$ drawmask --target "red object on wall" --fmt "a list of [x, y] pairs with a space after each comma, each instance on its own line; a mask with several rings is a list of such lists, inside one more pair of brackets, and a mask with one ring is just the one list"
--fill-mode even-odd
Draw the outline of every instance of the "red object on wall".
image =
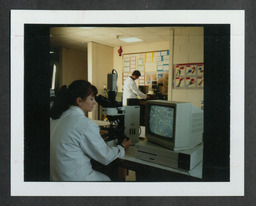
[[122, 47], [121, 45], [118, 51], [120, 57], [122, 54]]

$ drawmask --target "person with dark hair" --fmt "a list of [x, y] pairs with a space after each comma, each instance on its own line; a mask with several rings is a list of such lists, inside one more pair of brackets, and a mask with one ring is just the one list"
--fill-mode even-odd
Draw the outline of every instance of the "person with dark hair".
[[92, 89], [92, 94], [95, 98], [96, 97], [98, 93], [98, 89], [93, 85], [91, 85]]
[[124, 83], [123, 96], [123, 101], [122, 101], [124, 106], [127, 105], [127, 99], [132, 98], [137, 98], [137, 96], [141, 97], [142, 99], [146, 99], [147, 95], [140, 91], [137, 86], [135, 80], [140, 79], [138, 78], [142, 75], [141, 74], [139, 70], [135, 70], [132, 74], [132, 75], [127, 78]]
[[124, 156], [126, 148], [130, 147], [131, 141], [129, 140], [125, 140], [119, 145], [111, 147], [108, 146], [100, 135], [100, 133], [98, 125], [88, 118], [86, 117], [86, 113], [92, 111], [95, 104], [96, 104], [95, 97], [98, 91], [96, 87], [92, 85], [87, 81], [83, 80], [76, 80], [68, 86], [62, 86], [57, 94], [50, 112], [51, 119], [50, 128], [50, 177], [52, 181], [110, 181], [110, 178], [106, 175], [97, 171], [93, 170], [91, 163], [91, 158], [102, 164], [106, 165], [108, 164], [117, 158]]

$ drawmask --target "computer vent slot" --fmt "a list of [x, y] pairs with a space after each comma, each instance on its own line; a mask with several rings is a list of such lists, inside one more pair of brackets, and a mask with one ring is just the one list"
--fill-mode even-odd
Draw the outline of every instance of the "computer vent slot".
[[135, 135], [136, 133], [136, 129], [132, 128], [129, 129], [129, 134], [131, 135]]

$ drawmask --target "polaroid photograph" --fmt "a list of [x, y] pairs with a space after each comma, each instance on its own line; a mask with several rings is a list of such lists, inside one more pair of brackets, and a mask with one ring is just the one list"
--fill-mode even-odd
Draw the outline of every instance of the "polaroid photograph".
[[[11, 196], [80, 196], [84, 197], [99, 196], [105, 197], [116, 196], [170, 197], [197, 196], [244, 196], [244, 122], [245, 10], [86, 10], [16, 10], [10, 11], [10, 24], [11, 128], [11, 162], [10, 166]], [[50, 109], [61, 87], [80, 79], [88, 81], [97, 88], [98, 94], [110, 99], [105, 93], [112, 91], [115, 95], [115, 101], [110, 100], [111, 105], [98, 103], [86, 116], [98, 126], [101, 134], [113, 138], [111, 142], [105, 139], [107, 146], [122, 150], [121, 146], [117, 142], [119, 136], [128, 136], [133, 142], [125, 151], [125, 155], [117, 158], [105, 166], [98, 163], [94, 155], [90, 153], [91, 147], [87, 145], [88, 150], [81, 150], [91, 162], [86, 163], [95, 170], [107, 176], [109, 181], [82, 181], [76, 178], [80, 169], [69, 167], [77, 174], [70, 174], [63, 169], [52, 175], [52, 168], [61, 164], [65, 169], [73, 153], [64, 152], [72, 145], [62, 145], [59, 151], [67, 163], [53, 162], [53, 141], [51, 141], [51, 124]], [[143, 90], [149, 99], [138, 98], [139, 104], [122, 106], [123, 82], [137, 67], [143, 70], [143, 78], [139, 79], [139, 85], [153, 85], [150, 91]], [[198, 65], [189, 69], [198, 76], [187, 76], [191, 79], [184, 79], [184, 73], [189, 71], [174, 66], [183, 64]], [[111, 88], [108, 83], [108, 75], [111, 74], [113, 83]], [[137, 61], [127, 57], [134, 54], [138, 55]], [[157, 65], [158, 57], [162, 57], [162, 65]], [[201, 89], [181, 89], [187, 86]], [[157, 75], [157, 69], [165, 72]], [[112, 129], [121, 125], [117, 130]]]

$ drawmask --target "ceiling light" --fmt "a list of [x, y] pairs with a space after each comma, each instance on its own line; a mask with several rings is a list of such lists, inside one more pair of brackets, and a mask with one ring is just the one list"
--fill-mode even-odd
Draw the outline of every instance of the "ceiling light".
[[122, 41], [129, 43], [143, 41], [141, 39], [134, 37], [128, 37], [130, 38], [125, 38], [119, 39]]

